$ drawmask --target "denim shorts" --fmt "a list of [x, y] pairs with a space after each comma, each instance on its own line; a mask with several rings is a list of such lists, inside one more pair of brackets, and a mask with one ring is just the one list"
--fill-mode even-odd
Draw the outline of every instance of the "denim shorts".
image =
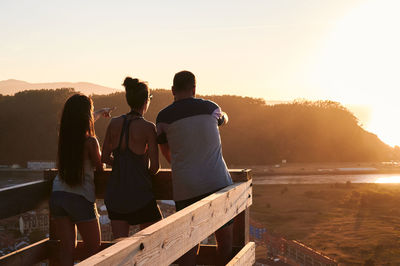
[[[187, 207], [204, 198], [220, 190], [220, 189], [204, 194], [196, 197], [184, 200], [179, 201], [175, 201], [176, 210], [177, 212]], [[220, 228], [222, 228], [230, 225], [233, 224], [234, 220], [235, 219], [232, 219], [229, 221]]]
[[86, 198], [81, 195], [73, 193], [62, 191], [53, 191], [50, 198], [49, 205], [50, 213], [52, 217], [57, 218], [65, 217], [69, 217], [73, 223], [77, 223], [89, 221], [97, 219], [99, 215], [97, 211], [96, 204], [87, 200]]

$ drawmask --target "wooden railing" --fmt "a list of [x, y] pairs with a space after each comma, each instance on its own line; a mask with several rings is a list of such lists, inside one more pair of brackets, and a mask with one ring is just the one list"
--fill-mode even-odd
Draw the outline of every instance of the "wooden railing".
[[[252, 203], [252, 182], [249, 170], [230, 170], [234, 184], [219, 191], [129, 237], [117, 242], [110, 242], [102, 241], [102, 251], [80, 263], [82, 265], [118, 265], [122, 264], [143, 265], [169, 265], [189, 250], [234, 217], [234, 234], [233, 243], [235, 256], [228, 265], [252, 265], [255, 260], [255, 246], [253, 242], [249, 242], [249, 207]], [[49, 198], [52, 181], [56, 174], [55, 170], [44, 171], [44, 180], [28, 183], [7, 188], [0, 189], [0, 219], [10, 217], [34, 209]], [[30, 265], [50, 258], [57, 252], [58, 242], [55, 238], [52, 225], [50, 222], [50, 238], [38, 242], [0, 258], [0, 265]], [[172, 200], [171, 170], [162, 170], [153, 179], [153, 188], [157, 200]], [[210, 265], [215, 264], [216, 252], [216, 245], [201, 245], [197, 259], [197, 264]], [[110, 172], [95, 173], [96, 198], [103, 198], [106, 185]], [[80, 241], [76, 250], [75, 258], [79, 260], [84, 252]]]

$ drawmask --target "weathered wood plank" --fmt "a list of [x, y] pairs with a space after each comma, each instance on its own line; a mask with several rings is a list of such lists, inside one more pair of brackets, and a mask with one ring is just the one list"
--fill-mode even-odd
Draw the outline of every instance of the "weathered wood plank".
[[0, 189], [0, 219], [2, 219], [16, 215], [33, 209], [40, 205], [43, 202], [48, 199], [51, 187], [51, 183], [45, 180], [41, 180], [22, 184]]
[[[37, 181], [0, 189], [0, 219], [6, 218], [12, 216], [28, 211], [37, 207], [44, 201], [48, 199], [50, 193], [52, 181], [57, 174], [57, 170], [48, 170], [44, 172], [44, 181]], [[163, 169], [157, 175], [153, 177], [153, 186], [156, 198], [159, 199], [172, 199], [172, 190], [171, 171], [168, 169]], [[104, 193], [110, 171], [108, 170], [102, 173], [95, 173], [96, 192], [97, 198], [104, 198]], [[230, 170], [231, 176], [235, 182], [251, 180], [250, 170]]]
[[[172, 189], [171, 170], [169, 169], [161, 169], [158, 174], [152, 177], [153, 189], [156, 199], [171, 200], [173, 199]], [[104, 198], [104, 195], [107, 184], [107, 181], [111, 172], [111, 169], [107, 169], [103, 172], [95, 172], [95, 176], [96, 198]], [[230, 169], [229, 171], [234, 182], [245, 182], [251, 179], [251, 169]], [[47, 180], [53, 180], [57, 174], [57, 170], [53, 169], [51, 170], [44, 171], [44, 178]]]
[[[57, 173], [57, 170], [48, 170], [43, 173], [45, 180], [37, 181], [0, 189], [0, 219], [10, 217], [33, 209], [49, 198], [52, 182]], [[172, 194], [172, 188], [171, 173], [170, 169], [162, 169], [157, 175], [153, 177], [153, 186], [156, 198], [157, 199], [162, 199], [169, 200], [173, 199]], [[107, 170], [101, 173], [95, 173], [96, 194], [97, 198], [104, 198], [104, 193], [109, 175], [111, 170]], [[235, 182], [245, 182], [251, 179], [250, 170], [230, 170], [232, 178]]]
[[80, 263], [80, 265], [113, 265], [117, 264], [148, 265], [168, 265], [180, 257], [186, 252], [215, 231], [228, 221], [237, 215], [242, 212], [252, 204], [252, 197], [251, 180], [243, 183], [237, 183], [223, 189], [176, 213], [139, 232], [131, 237], [121, 241]]
[[48, 258], [50, 254], [49, 249], [49, 239], [47, 238], [28, 246], [21, 249], [8, 254], [4, 256], [0, 257], [0, 265], [7, 265], [11, 266], [18, 265], [31, 265], [39, 262], [44, 260]]
[[235, 182], [245, 182], [252, 179], [251, 173], [251, 169], [229, 169], [229, 172], [234, 183]]
[[255, 244], [254, 242], [250, 242], [245, 245], [242, 250], [237, 253], [234, 257], [226, 266], [244, 266], [253, 265], [255, 262]]
[[[59, 244], [59, 240], [51, 240], [47, 238], [33, 244], [8, 254], [4, 256], [0, 257], [0, 265], [31, 265], [50, 258], [52, 254], [56, 254]], [[77, 243], [77, 247], [74, 254], [74, 258], [77, 260], [82, 260], [84, 257], [86, 252], [82, 241], [79, 240]], [[114, 242], [108, 241], [101, 241], [101, 248], [102, 250], [109, 247], [114, 244]]]

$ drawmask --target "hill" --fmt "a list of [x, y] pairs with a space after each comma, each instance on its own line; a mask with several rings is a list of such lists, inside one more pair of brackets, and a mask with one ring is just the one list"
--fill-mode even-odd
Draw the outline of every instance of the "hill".
[[[347, 109], [337, 102], [325, 101], [310, 102], [306, 101], [298, 101], [273, 105], [268, 105], [261, 99], [228, 95], [221, 96], [206, 96], [205, 98], [215, 101], [229, 114], [230, 120], [229, 124], [221, 129], [221, 135], [224, 156], [229, 166], [240, 165], [261, 165], [279, 163], [284, 159], [290, 162], [359, 162], [382, 161], [399, 158], [399, 148], [394, 149], [384, 143], [375, 135], [366, 131], [360, 126], [357, 118]], [[55, 160], [57, 145], [57, 130], [60, 114], [65, 100], [75, 92], [71, 89], [58, 89], [56, 90], [40, 90], [19, 92], [12, 96], [0, 96], [0, 164], [23, 163], [29, 160]], [[95, 109], [114, 106], [118, 109], [112, 114], [116, 116], [129, 111], [123, 92], [106, 95], [93, 95]], [[154, 121], [158, 112], [172, 102], [173, 98], [170, 91], [164, 90], [152, 90], [153, 98], [148, 112], [145, 117], [150, 121]], [[96, 133], [101, 144], [103, 140], [108, 120], [102, 119], [96, 123]]]
[[121, 91], [113, 88], [110, 88], [95, 84], [87, 82], [58, 82], [36, 83], [29, 83], [29, 82], [12, 79], [0, 81], [0, 94], [7, 95], [12, 95], [18, 92], [25, 90], [51, 89], [64, 88], [75, 88], [76, 90], [88, 95], [95, 94], [108, 94]]

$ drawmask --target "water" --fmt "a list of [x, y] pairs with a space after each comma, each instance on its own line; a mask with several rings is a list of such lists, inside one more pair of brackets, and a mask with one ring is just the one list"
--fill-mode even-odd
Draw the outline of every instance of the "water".
[[315, 184], [338, 183], [344, 183], [348, 182], [355, 183], [400, 183], [400, 174], [355, 174], [353, 175], [293, 175], [271, 176], [258, 176], [253, 178], [253, 184], [257, 185], [278, 184]]

